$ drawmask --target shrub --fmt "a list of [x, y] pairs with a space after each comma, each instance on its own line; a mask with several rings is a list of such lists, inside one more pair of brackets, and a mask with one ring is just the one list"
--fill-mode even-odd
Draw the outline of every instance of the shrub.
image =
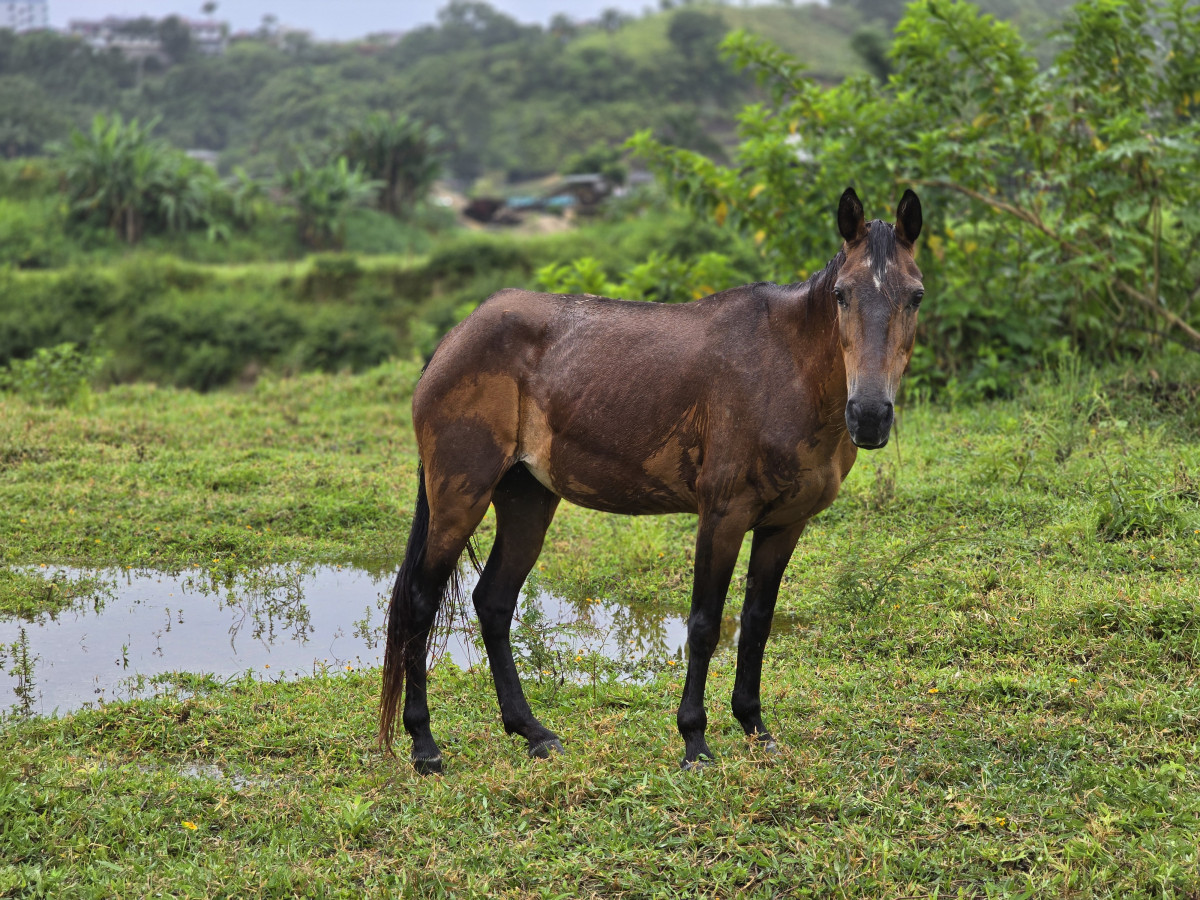
[[915, 0], [897, 27], [891, 58], [894, 71], [886, 86], [864, 76], [827, 89], [804, 74], [800, 63], [762, 40], [738, 32], [723, 45], [740, 66], [751, 68], [770, 90], [772, 103], [747, 107], [738, 125], [741, 140], [732, 165], [725, 168], [694, 152], [665, 146], [644, 132], [630, 142], [676, 194], [705, 220], [732, 227], [757, 242], [772, 278], [789, 281], [817, 270], [831, 257], [832, 207], [845, 186], [854, 185], [873, 206], [893, 202], [901, 184], [920, 186], [927, 211], [920, 256], [928, 293], [913, 374], [935, 388], [956, 380], [960, 395], [1005, 393], [1063, 337], [1093, 359], [1171, 337], [1200, 348], [1192, 301], [1200, 265], [1200, 123], [1195, 114], [1195, 74], [1200, 68], [1200, 13], [1186, 0], [1084, 0], [1072, 9], [1055, 65], [1042, 69], [1016, 30], [961, 0]]
[[29, 359], [11, 360], [6, 371], [0, 372], [0, 387], [13, 392], [28, 402], [52, 406], [65, 406], [74, 402], [85, 401], [90, 394], [91, 386], [103, 363], [103, 358], [81, 350], [76, 344], [67, 342], [51, 347], [40, 347]]

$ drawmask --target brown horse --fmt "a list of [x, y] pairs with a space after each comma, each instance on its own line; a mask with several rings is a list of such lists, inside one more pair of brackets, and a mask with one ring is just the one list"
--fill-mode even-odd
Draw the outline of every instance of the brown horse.
[[887, 444], [898, 384], [911, 356], [923, 287], [913, 252], [922, 224], [920, 201], [908, 190], [898, 204], [895, 224], [866, 220], [857, 193], [845, 190], [836, 219], [846, 244], [823, 270], [802, 284], [748, 284], [681, 306], [504, 289], [491, 297], [443, 339], [414, 391], [413, 416], [421, 463], [417, 507], [389, 609], [380, 716], [380, 743], [390, 749], [398, 705], [403, 696], [403, 723], [413, 740], [413, 764], [421, 773], [441, 772], [442, 758], [431, 733], [426, 691], [428, 643], [437, 613], [470, 539], [491, 503], [497, 512], [495, 541], [473, 594], [506, 731], [526, 738], [530, 756], [545, 757], [563, 746], [533, 715], [522, 691], [508, 633], [520, 589], [535, 563], [560, 498], [597, 510], [628, 514], [694, 513], [699, 514], [688, 638], [689, 662], [677, 721], [688, 767], [711, 755], [706, 742], [705, 682], [733, 569], [746, 531], [753, 534], [731, 710], [747, 734], [774, 748], [760, 710], [761, 665], [780, 583], [794, 547], [809, 519], [832, 503], [860, 448], [875, 449]]

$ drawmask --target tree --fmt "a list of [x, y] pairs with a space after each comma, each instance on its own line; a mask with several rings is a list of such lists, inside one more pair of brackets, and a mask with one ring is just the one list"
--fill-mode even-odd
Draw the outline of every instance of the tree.
[[378, 202], [379, 208], [393, 216], [399, 216], [424, 198], [441, 172], [441, 158], [437, 148], [441, 140], [441, 133], [406, 116], [375, 113], [367, 117], [362, 124], [350, 131], [343, 144], [343, 154], [350, 163], [361, 168], [365, 174], [379, 183]]
[[684, 9], [672, 15], [668, 28], [668, 37], [672, 44], [689, 62], [716, 64], [720, 58], [719, 47], [721, 41], [728, 29], [723, 19], [718, 15], [691, 9]]
[[37, 154], [45, 144], [67, 132], [68, 119], [58, 110], [57, 106], [39, 84], [26, 76], [0, 76], [0, 154], [9, 157]]
[[157, 24], [157, 34], [164, 51], [172, 63], [177, 64], [184, 62], [192, 52], [193, 46], [191, 30], [185, 22], [176, 14], [165, 18]]
[[699, 100], [719, 98], [734, 79], [719, 50], [721, 40], [729, 29], [720, 15], [692, 9], [683, 9], [673, 14], [668, 27], [668, 37], [682, 58], [679, 83], [686, 93]]
[[1188, 0], [1081, 0], [1065, 24], [1063, 48], [1053, 66], [1043, 70], [1014, 28], [959, 0], [916, 0], [898, 25], [892, 53], [894, 72], [885, 86], [863, 77], [827, 90], [805, 76], [800, 63], [762, 41], [740, 33], [725, 41], [727, 50], [771, 89], [772, 104], [747, 107], [739, 125], [741, 141], [730, 168], [639, 134], [631, 143], [694, 210], [753, 236], [777, 279], [804, 277], [824, 264], [829, 256], [827, 207], [849, 183], [880, 203], [895, 197], [901, 184], [921, 187], [928, 215], [920, 261], [930, 298], [912, 365], [916, 383], [938, 387], [953, 379], [966, 392], [988, 393], [1008, 389], [1020, 371], [1071, 345], [1084, 354], [1105, 354], [1167, 335], [1200, 349], [1200, 326], [1194, 308], [1200, 265], [1200, 123], [1195, 87], [1200, 71], [1200, 10]]
[[632, 21], [632, 17], [616, 8], [610, 7], [603, 10], [600, 15], [599, 22], [601, 28], [608, 34], [614, 34]]
[[627, 170], [622, 161], [622, 153], [620, 149], [604, 143], [596, 143], [582, 153], [571, 154], [564, 159], [561, 169], [563, 174], [601, 174], [611, 185], [623, 185], [627, 177]]
[[118, 114], [109, 119], [100, 114], [94, 118], [90, 132], [74, 131], [67, 146], [59, 154], [64, 167], [72, 213], [76, 218], [101, 224], [116, 230], [128, 244], [136, 243], [142, 238], [146, 220], [154, 210], [153, 194], [166, 166], [164, 146], [150, 137], [155, 121], [143, 128], [136, 118], [126, 124]]
[[487, 47], [509, 42], [518, 38], [523, 28], [515, 20], [497, 11], [487, 3], [476, 0], [451, 0], [437, 14], [439, 24], [446, 35], [464, 43]]
[[180, 231], [211, 223], [221, 187], [214, 171], [150, 135], [158, 120], [143, 127], [136, 118], [126, 123], [118, 113], [110, 118], [97, 114], [89, 132], [74, 130], [67, 146], [58, 148], [73, 218], [113, 229], [130, 245], [139, 242], [146, 231]]
[[356, 207], [367, 205], [379, 187], [379, 183], [370, 179], [357, 167], [351, 166], [345, 156], [341, 156], [324, 166], [315, 166], [302, 159], [299, 165], [284, 176], [282, 186], [294, 208], [300, 239], [307, 246], [314, 249], [340, 249], [344, 242], [346, 218], [350, 211]]

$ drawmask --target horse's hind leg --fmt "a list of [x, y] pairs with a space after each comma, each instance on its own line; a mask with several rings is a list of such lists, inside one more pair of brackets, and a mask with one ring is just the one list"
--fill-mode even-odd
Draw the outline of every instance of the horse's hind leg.
[[530, 756], [547, 758], [552, 750], [563, 751], [558, 737], [534, 718], [522, 689], [510, 645], [510, 628], [520, 589], [536, 561], [560, 499], [537, 481], [522, 464], [512, 467], [499, 483], [492, 498], [496, 511], [496, 538], [482, 575], [473, 593], [473, 601], [479, 617], [506, 734], [519, 734], [526, 739]]
[[407, 628], [410, 651], [403, 655], [406, 684], [404, 694], [402, 722], [413, 743], [412, 765], [423, 775], [442, 771], [442, 758], [430, 728], [430, 716], [427, 697], [427, 651], [429, 636], [446, 593], [456, 575], [460, 558], [471, 536], [486, 512], [490, 497], [490, 490], [457, 503], [434, 499], [428, 538], [422, 557], [413, 574]]

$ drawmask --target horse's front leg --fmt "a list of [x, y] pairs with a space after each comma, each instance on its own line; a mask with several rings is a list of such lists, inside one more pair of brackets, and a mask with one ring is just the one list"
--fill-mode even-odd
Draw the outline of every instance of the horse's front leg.
[[732, 699], [732, 711], [747, 734], [773, 750], [774, 740], [762, 721], [760, 695], [761, 671], [765, 646], [769, 635], [779, 588], [786, 567], [806, 522], [780, 529], [756, 529], [754, 533], [740, 631], [737, 668]]
[[692, 600], [688, 626], [689, 659], [683, 694], [677, 717], [677, 725], [685, 743], [684, 769], [702, 764], [702, 757], [713, 758], [705, 737], [707, 719], [704, 704], [705, 685], [710, 661], [719, 640], [722, 613], [729, 584], [744, 535], [748, 528], [749, 518], [725, 513], [701, 513], [698, 527]]

